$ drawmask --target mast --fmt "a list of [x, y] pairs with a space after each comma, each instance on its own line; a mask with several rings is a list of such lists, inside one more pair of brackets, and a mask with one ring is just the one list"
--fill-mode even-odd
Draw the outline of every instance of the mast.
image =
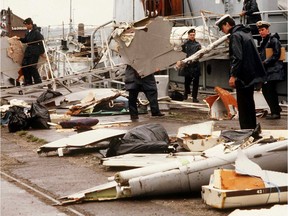
[[224, 0], [224, 5], [225, 9], [224, 7], [225, 14], [227, 14], [231, 13], [231, 5], [230, 0]]
[[10, 7], [8, 7], [6, 22], [7, 24], [7, 32], [6, 32], [8, 37], [11, 37], [12, 35], [12, 29], [11, 16], [12, 10], [11, 12]]
[[69, 30], [69, 35], [71, 35], [73, 31], [72, 16], [72, 0], [70, 0], [70, 15]]

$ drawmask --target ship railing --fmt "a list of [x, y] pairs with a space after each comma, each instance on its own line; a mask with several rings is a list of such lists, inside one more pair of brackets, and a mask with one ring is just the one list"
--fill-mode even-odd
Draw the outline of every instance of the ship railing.
[[56, 78], [63, 77], [66, 75], [72, 74], [76, 72], [71, 65], [69, 59], [66, 54], [58, 50], [50, 49], [49, 51], [46, 47], [45, 49], [46, 63], [41, 66], [43, 67], [39, 69], [42, 73], [43, 69], [46, 74], [46, 79], [48, 80], [52, 79], [53, 80]]
[[[202, 25], [204, 26], [203, 31], [204, 38], [206, 37], [209, 39], [204, 41], [205, 45], [209, 45], [212, 41], [210, 33], [212, 32], [214, 37], [219, 38], [224, 35], [219, 30], [215, 24], [216, 20], [220, 18], [224, 14], [216, 14], [212, 12], [208, 11], [202, 10], [200, 16], [175, 17], [167, 17], [166, 19], [170, 21], [176, 23], [174, 22], [184, 23], [185, 26], [197, 26]], [[261, 14], [263, 20], [268, 21], [273, 25], [270, 27], [274, 32], [274, 29], [281, 30], [277, 32], [280, 36], [281, 41], [283, 46], [287, 47], [287, 37], [288, 39], [287, 31], [287, 16], [288, 10], [272, 10], [268, 11], [263, 11], [253, 13], [255, 14]], [[237, 22], [242, 23], [242, 20], [239, 14], [231, 15]], [[256, 34], [252, 36], [259, 36], [259, 34]], [[252, 23], [251, 25], [256, 25], [256, 23]], [[206, 32], [205, 29], [209, 29]]]
[[[106, 57], [106, 59], [110, 62], [104, 61], [105, 68], [106, 67], [109, 65], [113, 68], [114, 65], [115, 67], [115, 63], [112, 59], [112, 56], [111, 51], [109, 47], [109, 44], [111, 40], [111, 36], [108, 37], [106, 34], [106, 31], [104, 31], [105, 27], [106, 27], [111, 24], [115, 24], [115, 20], [111, 20], [99, 26], [95, 29], [94, 30], [91, 35], [91, 66], [90, 64], [91, 69], [95, 68], [101, 59], [101, 58]], [[98, 31], [100, 31], [101, 43], [101, 48], [102, 46], [101, 52], [98, 57], [99, 58], [96, 58], [94, 50], [95, 48], [95, 36]]]
[[[201, 44], [203, 48], [210, 46], [214, 42], [218, 40], [225, 35], [221, 32], [220, 32], [218, 28], [215, 24], [216, 20], [221, 16], [220, 14], [216, 14], [212, 12], [202, 10], [200, 16], [178, 17], [167, 17], [166, 19], [171, 22], [176, 23], [176, 26], [179, 26], [179, 28], [186, 27], [196, 27], [203, 26], [202, 29], [200, 27], [200, 32], [202, 33], [202, 37], [201, 38], [197, 38], [198, 33], [196, 35], [197, 41]], [[203, 57], [198, 61], [206, 61], [210, 59], [226, 59], [227, 57], [227, 52], [228, 48], [227, 44], [223, 43], [221, 43], [216, 47], [208, 53], [205, 54], [205, 57]], [[182, 34], [183, 39], [182, 37], [181, 39], [183, 44], [185, 39]]]
[[[119, 83], [123, 84], [123, 73], [118, 72], [123, 70], [121, 69], [123, 66], [115, 63], [112, 58], [112, 51], [109, 46], [109, 42], [111, 39], [111, 35], [107, 36], [107, 32], [104, 28], [109, 24], [114, 22], [111, 21], [101, 26], [96, 28], [91, 36], [91, 58], [86, 57], [82, 62], [71, 54], [71, 52], [64, 52], [57, 48], [46, 48], [46, 53], [47, 59], [46, 64], [42, 65], [42, 75], [45, 71], [46, 75], [46, 81], [50, 82], [54, 80], [58, 81], [61, 80], [65, 80], [65, 84], [69, 86], [74, 83], [80, 83], [85, 84], [86, 82], [89, 86], [95, 82], [105, 84], [109, 80], [109, 85], [115, 81], [119, 87]], [[98, 44], [98, 48], [100, 53], [100, 57], [95, 55], [94, 51], [96, 42]], [[78, 66], [84, 66], [80, 70]], [[97, 68], [94, 65], [99, 64]], [[75, 62], [72, 60], [75, 59]], [[98, 58], [96, 61], [96, 57]], [[82, 59], [84, 58], [80, 57]]]
[[[184, 21], [184, 27], [194, 26], [196, 27], [199, 26], [203, 26], [203, 36], [204, 40], [202, 41], [202, 45], [206, 46], [210, 44], [214, 41], [218, 39], [223, 36], [223, 35], [215, 24], [216, 21], [221, 15], [213, 13], [214, 12], [206, 11], [202, 10], [200, 16], [194, 16], [180, 17], [176, 17], [170, 18], [172, 17], [167, 17], [166, 19], [171, 22], [176, 22], [183, 23]], [[182, 25], [179, 25], [179, 27], [183, 27]]]

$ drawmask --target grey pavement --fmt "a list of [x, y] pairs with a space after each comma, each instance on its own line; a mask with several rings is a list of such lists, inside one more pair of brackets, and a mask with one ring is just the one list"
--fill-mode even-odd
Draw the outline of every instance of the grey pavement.
[[15, 216], [19, 215], [24, 216], [66, 216], [66, 214], [61, 212], [56, 209], [58, 208], [46, 204], [42, 202], [36, 197], [30, 194], [26, 191], [2, 178], [1, 179], [1, 216]]

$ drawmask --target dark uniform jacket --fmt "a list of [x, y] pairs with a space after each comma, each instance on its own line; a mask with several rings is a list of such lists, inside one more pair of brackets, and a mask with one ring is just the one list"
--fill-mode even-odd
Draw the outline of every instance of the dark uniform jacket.
[[246, 24], [256, 23], [257, 22], [261, 20], [261, 18], [260, 14], [252, 14], [255, 12], [259, 12], [259, 9], [256, 0], [245, 0], [243, 4], [243, 11], [246, 11], [245, 16], [246, 14]]
[[233, 76], [237, 78], [236, 83], [236, 88], [247, 87], [255, 84], [260, 83], [265, 81], [266, 74], [259, 54], [251, 34], [250, 29], [239, 23], [229, 30], [231, 34], [229, 38], [230, 39], [229, 48], [229, 53], [231, 62], [230, 69], [230, 76]]
[[[179, 75], [182, 76], [190, 76], [195, 77], [200, 76], [200, 63], [197, 61], [190, 64], [188, 63], [186, 64], [184, 69], [179, 72]], [[201, 46], [199, 42], [195, 41], [187, 40], [182, 46], [182, 52], [185, 52], [186, 54], [186, 58], [192, 55], [201, 49]]]
[[[281, 44], [279, 40], [280, 39], [279, 35], [276, 33], [273, 35], [269, 34], [264, 38], [262, 40], [259, 48], [259, 52], [267, 74], [267, 81], [278, 80], [284, 80], [284, 76], [283, 61], [279, 60], [281, 53]], [[266, 48], [272, 48], [273, 51], [273, 55], [269, 58], [266, 57]]]
[[[34, 24], [32, 29], [29, 33], [29, 31], [27, 31], [24, 38], [20, 38], [20, 41], [23, 43], [28, 43], [27, 45], [27, 49], [26, 47], [24, 55], [26, 57], [36, 56], [40, 56], [44, 51], [43, 45], [41, 41], [42, 40], [44, 39], [43, 35], [39, 32], [38, 27]], [[36, 42], [37, 43], [32, 43], [32, 42]]]
[[145, 77], [141, 78], [135, 69], [129, 65], [128, 65], [125, 72], [125, 89], [129, 91], [130, 90], [146, 91], [157, 90], [157, 86], [154, 74], [151, 74]]

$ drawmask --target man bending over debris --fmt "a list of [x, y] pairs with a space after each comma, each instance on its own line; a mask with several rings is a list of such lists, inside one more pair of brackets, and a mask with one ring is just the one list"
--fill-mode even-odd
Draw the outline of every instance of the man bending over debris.
[[230, 73], [229, 86], [236, 89], [237, 97], [237, 101], [239, 113], [239, 121], [241, 129], [256, 129], [256, 119], [255, 104], [253, 96], [254, 94], [254, 87], [262, 83], [265, 79], [266, 74], [259, 55], [255, 44], [251, 34], [250, 29], [241, 24], [236, 25], [234, 19], [228, 14], [223, 16], [215, 23], [223, 33], [227, 34], [231, 34], [229, 38], [229, 48], [230, 62], [231, 64], [230, 69]]

